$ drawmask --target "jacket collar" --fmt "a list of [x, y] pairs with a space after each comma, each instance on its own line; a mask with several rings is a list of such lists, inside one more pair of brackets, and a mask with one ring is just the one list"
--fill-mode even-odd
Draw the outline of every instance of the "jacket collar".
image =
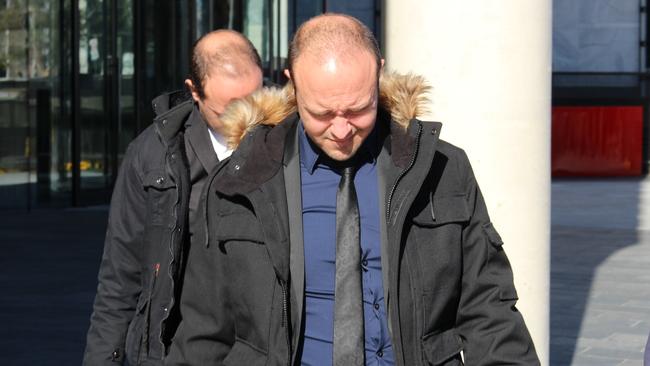
[[185, 126], [186, 136], [193, 151], [206, 172], [211, 172], [218, 163], [218, 159], [211, 141], [209, 127], [202, 117], [197, 105], [195, 103], [193, 109], [186, 121]]
[[[296, 109], [293, 87], [289, 82], [283, 89], [265, 88], [243, 99], [231, 103], [221, 117], [230, 146], [236, 149], [231, 158], [225, 173], [216, 184], [216, 189], [224, 194], [231, 195], [250, 192], [275, 175], [280, 167], [289, 160], [284, 155], [286, 134], [299, 120]], [[420, 124], [414, 119], [425, 111], [428, 100], [425, 95], [429, 88], [422, 77], [413, 75], [402, 75], [387, 73], [380, 78], [380, 106], [377, 116], [376, 127], [382, 131], [380, 139], [391, 154], [395, 165], [403, 168], [408, 165], [412, 157]], [[288, 149], [288, 154], [298, 154], [292, 149]]]
[[[270, 87], [266, 87], [244, 98], [231, 103], [221, 116], [221, 120], [224, 125], [224, 134], [228, 139], [228, 143], [233, 149], [238, 147], [244, 136], [258, 126], [263, 125], [272, 127], [282, 123], [289, 116], [297, 112], [295, 94], [291, 81], [281, 89]], [[399, 74], [391, 72], [383, 72], [380, 78], [379, 85], [379, 109], [387, 112], [391, 120], [404, 129], [407, 129], [412, 119], [426, 113], [428, 101], [427, 94], [430, 88], [422, 76], [410, 74]]]
[[163, 113], [162, 113], [154, 118], [154, 124], [156, 129], [163, 140], [167, 145], [184, 127], [185, 121], [188, 116], [193, 110], [194, 103], [192, 100], [188, 100]]

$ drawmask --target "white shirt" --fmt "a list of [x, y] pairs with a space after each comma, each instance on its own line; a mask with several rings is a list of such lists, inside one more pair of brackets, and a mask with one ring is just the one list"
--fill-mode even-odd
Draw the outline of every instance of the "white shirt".
[[208, 128], [210, 135], [211, 142], [219, 160], [220, 161], [224, 160], [232, 154], [233, 150], [228, 148], [226, 138], [222, 135], [214, 131], [210, 128]]

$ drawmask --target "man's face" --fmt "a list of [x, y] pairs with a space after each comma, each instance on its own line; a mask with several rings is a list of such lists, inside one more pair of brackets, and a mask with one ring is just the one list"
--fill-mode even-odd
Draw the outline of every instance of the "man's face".
[[[223, 126], [220, 120], [220, 116], [231, 101], [245, 97], [262, 87], [262, 74], [259, 69], [255, 69], [247, 75], [235, 78], [224, 75], [215, 74], [207, 77], [204, 81], [203, 87], [205, 96], [203, 99], [199, 98], [198, 93], [192, 92], [193, 99], [198, 103], [199, 109], [206, 123], [216, 132], [220, 132]], [[190, 90], [195, 90], [191, 86]]]
[[372, 130], [376, 121], [378, 99], [377, 66], [374, 58], [366, 51], [356, 51], [344, 60], [339, 56], [334, 56], [324, 59], [316, 59], [308, 54], [297, 59], [291, 76], [295, 85], [297, 105], [305, 131], [309, 137], [321, 150], [331, 158], [338, 161], [344, 161], [353, 157]]

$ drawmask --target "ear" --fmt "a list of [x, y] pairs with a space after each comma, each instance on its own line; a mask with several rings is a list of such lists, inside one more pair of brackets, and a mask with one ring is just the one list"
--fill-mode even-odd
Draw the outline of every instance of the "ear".
[[287, 77], [287, 79], [291, 80], [291, 75], [289, 70], [288, 69], [284, 69], [283, 74], [284, 72], [285, 77]]
[[191, 94], [193, 99], [195, 102], [199, 102], [200, 101], [200, 97], [191, 79], [185, 79], [184, 83], [186, 87], [187, 87]]

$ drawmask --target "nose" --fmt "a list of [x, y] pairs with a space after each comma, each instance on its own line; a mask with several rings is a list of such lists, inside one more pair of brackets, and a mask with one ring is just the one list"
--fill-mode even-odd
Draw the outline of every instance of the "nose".
[[333, 139], [340, 141], [348, 139], [354, 132], [353, 128], [349, 122], [348, 119], [341, 116], [337, 116], [332, 122], [330, 128], [330, 132]]

